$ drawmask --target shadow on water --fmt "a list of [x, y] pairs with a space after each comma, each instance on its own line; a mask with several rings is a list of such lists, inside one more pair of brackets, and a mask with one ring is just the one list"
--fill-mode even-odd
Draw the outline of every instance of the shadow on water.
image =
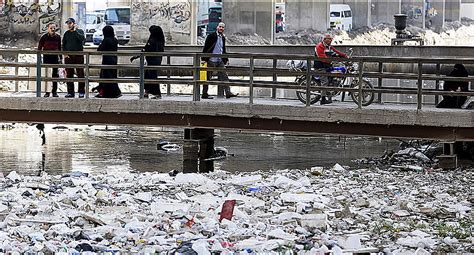
[[[158, 128], [130, 127], [116, 127], [92, 126], [59, 127], [55, 125], [47, 125], [43, 132], [48, 138], [46, 144], [42, 145], [41, 130], [28, 126], [21, 126], [16, 128], [0, 130], [0, 169], [4, 174], [14, 170], [22, 174], [37, 175], [41, 170], [53, 174], [59, 174], [72, 171], [102, 172], [111, 169], [121, 169], [135, 171], [152, 171], [165, 172], [182, 169], [182, 150], [169, 151], [157, 150], [157, 145], [160, 140], [166, 140], [181, 145], [183, 141], [184, 130], [174, 130]], [[215, 146], [225, 147], [232, 156], [214, 162], [215, 168], [233, 172], [278, 169], [306, 169], [315, 166], [330, 166], [336, 163], [351, 165], [353, 160], [358, 158], [379, 156], [383, 154], [384, 150], [395, 148], [399, 141], [387, 139], [352, 137], [348, 138], [333, 136], [320, 137], [300, 135], [286, 135], [275, 133], [245, 133], [229, 131], [216, 131]]]

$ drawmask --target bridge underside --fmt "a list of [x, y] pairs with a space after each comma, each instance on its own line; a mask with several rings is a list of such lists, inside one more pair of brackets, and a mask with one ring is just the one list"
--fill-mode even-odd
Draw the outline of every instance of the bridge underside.
[[96, 100], [92, 99], [78, 100], [70, 100], [64, 99], [38, 101], [35, 97], [8, 102], [3, 99], [0, 117], [1, 122], [58, 123], [126, 125], [167, 126], [190, 128], [204, 128], [254, 130], [288, 132], [371, 136], [428, 139], [452, 141], [474, 141], [474, 129], [472, 125], [472, 111], [461, 111], [458, 117], [452, 113], [444, 115], [436, 111], [397, 110], [365, 109], [344, 108], [332, 107], [309, 107], [282, 105], [248, 105], [223, 103], [154, 101], [146, 100]]

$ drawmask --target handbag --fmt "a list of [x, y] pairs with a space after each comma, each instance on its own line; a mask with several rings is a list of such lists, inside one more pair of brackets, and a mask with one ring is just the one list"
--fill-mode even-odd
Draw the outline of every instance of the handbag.
[[66, 69], [64, 68], [58, 68], [58, 74], [59, 78], [63, 79], [67, 77]]
[[[200, 64], [201, 69], [199, 75], [199, 79], [202, 81], [206, 81], [207, 79], [207, 71], [205, 69], [207, 68], [207, 62], [204, 62]], [[204, 70], [202, 70], [203, 68]]]

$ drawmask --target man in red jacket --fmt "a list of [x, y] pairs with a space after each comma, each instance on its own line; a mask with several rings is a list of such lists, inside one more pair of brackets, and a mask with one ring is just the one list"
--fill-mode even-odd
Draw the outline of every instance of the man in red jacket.
[[[47, 25], [49, 31], [43, 35], [40, 39], [38, 46], [38, 50], [51, 51], [61, 51], [61, 39], [60, 35], [56, 33], [56, 26], [53, 22]], [[43, 57], [43, 64], [59, 64], [62, 58], [62, 55], [52, 55], [45, 54]], [[57, 91], [58, 83], [54, 80], [51, 92], [53, 97], [58, 97]], [[58, 72], [58, 68], [52, 68], [52, 77], [59, 77]], [[51, 94], [47, 91], [43, 97], [49, 97]]]
[[[328, 34], [324, 36], [323, 41], [318, 44], [315, 48], [315, 55], [322, 60], [316, 60], [313, 67], [317, 70], [322, 70], [327, 71], [327, 69], [331, 67], [331, 61], [322, 59], [321, 58], [340, 57], [347, 58], [346, 54], [342, 52], [337, 50], [335, 47], [331, 46], [332, 39], [333, 39], [331, 35]], [[323, 91], [322, 94], [321, 105], [333, 103], [330, 95], [329, 94], [328, 91]], [[330, 83], [332, 79], [328, 76], [321, 76], [321, 84], [324, 86], [331, 85]], [[327, 95], [327, 100], [326, 98]]]

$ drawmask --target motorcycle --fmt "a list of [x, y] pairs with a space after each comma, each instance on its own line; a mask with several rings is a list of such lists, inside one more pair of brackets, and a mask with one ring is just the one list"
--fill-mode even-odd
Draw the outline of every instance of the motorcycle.
[[[356, 74], [358, 71], [358, 64], [350, 61], [335, 62], [331, 67], [326, 69], [327, 73], [340, 74]], [[323, 86], [329, 86], [339, 88], [350, 88], [359, 89], [359, 79], [356, 77], [331, 77], [328, 84]], [[364, 78], [361, 83], [363, 91], [362, 94], [362, 106], [367, 106], [371, 104], [375, 97], [375, 92], [368, 91], [374, 88], [368, 79]], [[296, 96], [302, 103], [306, 104], [307, 99], [306, 92], [307, 94], [306, 85], [307, 81], [305, 73], [296, 77], [295, 81], [299, 87], [296, 91]], [[307, 71], [307, 61], [301, 60], [289, 60], [287, 63], [291, 71]], [[310, 104], [316, 104], [321, 98], [321, 90], [312, 90], [310, 96]], [[326, 96], [334, 97], [340, 95], [341, 95], [341, 101], [344, 101], [346, 92], [329, 90], [330, 91], [326, 91]], [[321, 77], [318, 75], [312, 75], [311, 80], [311, 86], [322, 86], [321, 81]], [[359, 91], [354, 92], [348, 92], [354, 102], [358, 105], [359, 95]]]

